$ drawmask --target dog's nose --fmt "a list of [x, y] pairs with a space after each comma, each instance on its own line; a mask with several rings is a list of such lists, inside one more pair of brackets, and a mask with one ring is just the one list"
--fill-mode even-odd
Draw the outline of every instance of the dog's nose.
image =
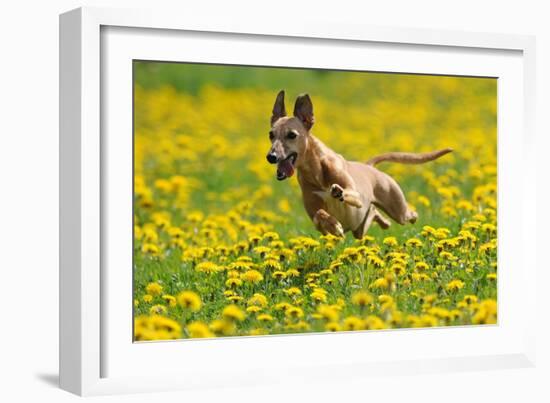
[[277, 157], [275, 153], [271, 152], [267, 154], [267, 161], [272, 164], [276, 163], [277, 161]]

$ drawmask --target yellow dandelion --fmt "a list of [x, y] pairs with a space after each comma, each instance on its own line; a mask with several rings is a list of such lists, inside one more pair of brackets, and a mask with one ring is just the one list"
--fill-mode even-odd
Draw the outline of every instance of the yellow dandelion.
[[383, 239], [383, 244], [387, 246], [394, 247], [398, 245], [398, 242], [396, 238], [392, 236], [393, 237], [387, 237]]
[[168, 305], [170, 307], [174, 307], [177, 305], [177, 301], [175, 297], [171, 295], [163, 295], [162, 298]]
[[153, 306], [152, 306], [149, 311], [150, 314], [153, 315], [162, 315], [167, 313], [167, 309], [166, 306], [158, 304]]
[[241, 275], [241, 279], [246, 282], [255, 283], [261, 282], [264, 278], [262, 274], [259, 271], [255, 270], [248, 270]]
[[423, 246], [423, 245], [422, 241], [417, 238], [411, 238], [406, 241], [406, 245], [412, 247], [418, 248]]
[[390, 284], [388, 280], [384, 277], [381, 277], [372, 282], [369, 288], [380, 289], [385, 289], [389, 288]]
[[457, 291], [463, 288], [465, 284], [464, 283], [463, 281], [458, 279], [454, 279], [447, 283], [445, 288], [449, 291]]
[[339, 323], [335, 322], [329, 322], [325, 324], [325, 330], [331, 332], [335, 332], [343, 330]]
[[257, 316], [257, 318], [258, 320], [264, 322], [269, 322], [273, 321], [273, 317], [271, 315], [267, 314], [261, 314]]
[[326, 302], [327, 300], [327, 295], [325, 291], [321, 289], [315, 289], [310, 295], [312, 299], [316, 302]]
[[349, 316], [344, 319], [343, 324], [343, 329], [348, 331], [363, 330], [365, 329], [365, 324], [363, 320], [362, 319], [355, 316]]
[[486, 300], [483, 300], [479, 305], [471, 321], [475, 324], [496, 324], [497, 320], [497, 301], [490, 299]]
[[333, 306], [327, 305], [322, 304], [317, 307], [317, 312], [320, 317], [321, 318], [326, 320], [329, 322], [337, 322], [340, 314], [338, 309]]
[[231, 288], [235, 288], [242, 285], [242, 280], [238, 278], [229, 278], [225, 283], [226, 287]]
[[160, 254], [160, 249], [157, 245], [150, 243], [144, 243], [142, 247], [142, 252], [153, 256], [159, 256]]
[[245, 314], [238, 306], [234, 305], [229, 305], [224, 308], [222, 312], [222, 316], [226, 319], [236, 321], [242, 321], [244, 320], [246, 316]]
[[202, 306], [202, 302], [200, 296], [196, 293], [192, 291], [183, 291], [178, 294], [177, 298], [178, 304], [185, 309], [189, 309], [191, 311], [196, 312], [200, 310]]
[[255, 293], [247, 302], [248, 305], [255, 305], [261, 307], [266, 307], [268, 303], [266, 296], [260, 293]]
[[153, 296], [157, 296], [161, 294], [163, 289], [161, 285], [159, 283], [155, 282], [150, 282], [146, 287], [146, 292], [151, 295]]
[[370, 330], [378, 330], [387, 328], [387, 327], [384, 321], [378, 317], [374, 315], [370, 315], [365, 319], [364, 323], [365, 329]]
[[304, 313], [302, 309], [298, 307], [292, 306], [291, 306], [285, 311], [285, 315], [290, 318], [300, 318], [304, 316]]
[[363, 307], [373, 302], [373, 298], [371, 294], [367, 292], [363, 291], [359, 291], [352, 295], [352, 303], [361, 307]]
[[212, 262], [201, 262], [195, 266], [195, 270], [201, 272], [209, 274], [217, 272], [221, 270], [221, 268], [216, 264]]
[[233, 335], [236, 330], [236, 326], [233, 320], [219, 319], [215, 319], [217, 320], [212, 321], [209, 325], [210, 330], [217, 334], [226, 336]]
[[215, 337], [214, 333], [211, 332], [207, 324], [206, 324], [202, 322], [192, 322], [187, 326], [187, 330], [189, 334], [189, 337], [194, 338], [206, 338]]

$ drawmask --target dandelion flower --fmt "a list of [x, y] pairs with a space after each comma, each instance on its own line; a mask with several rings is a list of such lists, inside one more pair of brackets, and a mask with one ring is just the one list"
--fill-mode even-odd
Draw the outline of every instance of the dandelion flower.
[[151, 295], [153, 296], [157, 296], [161, 294], [162, 290], [162, 286], [156, 282], [150, 282], [146, 287], [146, 292]]
[[398, 242], [396, 238], [394, 237], [387, 237], [383, 239], [383, 244], [387, 246], [394, 247], [398, 245]]
[[406, 245], [412, 247], [422, 247], [423, 243], [417, 238], [411, 238], [406, 241]]
[[327, 322], [325, 326], [325, 330], [331, 332], [336, 332], [342, 330], [342, 328], [339, 323], [335, 322]]
[[255, 305], [260, 307], [264, 307], [267, 306], [268, 302], [266, 296], [260, 293], [256, 293], [248, 300], [247, 304], [250, 305]]
[[321, 289], [315, 289], [317, 290], [313, 291], [310, 295], [312, 299], [316, 302], [326, 302], [327, 300], [327, 295], [325, 291]]
[[339, 317], [339, 311], [332, 306], [326, 305], [319, 305], [317, 308], [317, 312], [320, 316], [322, 318], [328, 321], [329, 322], [337, 322]]
[[195, 268], [197, 271], [209, 274], [214, 273], [220, 271], [220, 267], [219, 266], [212, 262], [202, 262], [198, 264], [197, 264]]
[[385, 289], [389, 288], [390, 284], [388, 280], [384, 277], [376, 279], [369, 287], [371, 288], [378, 289]]
[[279, 235], [275, 232], [266, 232], [263, 236], [263, 238], [271, 242], [279, 239]]
[[222, 312], [222, 316], [226, 319], [236, 321], [242, 321], [244, 320], [246, 316], [244, 312], [236, 305], [229, 305], [224, 308]]
[[192, 291], [184, 291], [179, 293], [177, 297], [178, 302], [184, 309], [188, 309], [191, 311], [196, 312], [200, 310], [202, 306], [202, 302], [200, 296], [196, 293]]
[[365, 329], [370, 330], [378, 330], [387, 328], [387, 327], [383, 320], [378, 317], [374, 315], [370, 315], [365, 319], [364, 323]]
[[285, 310], [285, 315], [290, 318], [300, 318], [304, 316], [303, 310], [302, 309], [297, 307], [292, 306]]
[[279, 303], [274, 306], [275, 310], [285, 311], [289, 309], [289, 308], [293, 306], [290, 303], [286, 302], [283, 302]]
[[455, 280], [452, 280], [448, 283], [447, 284], [445, 288], [449, 291], [457, 291], [463, 288], [465, 284], [464, 283], [463, 281], [457, 279], [453, 279]]
[[302, 293], [302, 291], [297, 287], [291, 287], [282, 291], [289, 296], [294, 296], [301, 295]]
[[196, 339], [211, 337], [215, 337], [214, 333], [211, 332], [206, 323], [200, 322], [191, 322], [188, 327], [187, 325], [187, 330], [189, 333], [189, 337]]
[[360, 291], [353, 294], [352, 299], [352, 303], [361, 307], [363, 307], [373, 302], [373, 298], [371, 294], [367, 292], [361, 291]]
[[416, 262], [415, 269], [417, 270], [423, 272], [421, 271], [426, 271], [429, 267], [427, 263], [422, 261], [417, 263]]
[[497, 304], [495, 300], [489, 299], [481, 302], [478, 307], [471, 321], [475, 324], [496, 324], [497, 320]]
[[261, 314], [257, 316], [257, 318], [258, 320], [264, 322], [269, 322], [273, 321], [273, 317], [271, 315], [267, 314]]
[[236, 326], [234, 322], [235, 321], [223, 319], [218, 319], [211, 322], [209, 326], [210, 330], [217, 334], [227, 336], [234, 334], [236, 330]]
[[281, 280], [286, 278], [286, 273], [282, 271], [277, 271], [273, 272], [272, 276], [274, 279]]
[[142, 249], [143, 253], [148, 254], [153, 256], [157, 256], [160, 254], [160, 250], [158, 246], [154, 244], [150, 243], [145, 243], [144, 245], [143, 243]]
[[259, 271], [255, 270], [248, 270], [241, 275], [241, 279], [246, 282], [255, 283], [261, 282], [262, 281], [264, 277], [263, 276]]
[[229, 278], [225, 283], [226, 287], [231, 288], [235, 288], [242, 285], [242, 280], [238, 278]]
[[349, 316], [344, 319], [343, 324], [343, 329], [348, 331], [353, 330], [351, 331], [358, 330], [364, 330], [365, 325], [363, 320], [355, 316]]
[[181, 337], [181, 326], [175, 321], [166, 317], [157, 315], [153, 315], [151, 316], [140, 316], [134, 319], [134, 340], [139, 341], [164, 340], [173, 339], [177, 339]]
[[155, 315], [154, 314], [158, 315], [162, 315], [167, 313], [167, 309], [166, 306], [158, 304], [151, 307], [149, 311], [151, 315]]
[[171, 295], [163, 295], [162, 298], [168, 305], [170, 307], [174, 307], [177, 305], [177, 301], [175, 297]]

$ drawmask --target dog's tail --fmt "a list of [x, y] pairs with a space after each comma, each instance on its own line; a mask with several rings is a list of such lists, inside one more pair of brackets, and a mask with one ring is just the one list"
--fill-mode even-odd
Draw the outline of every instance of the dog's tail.
[[379, 163], [387, 161], [390, 162], [396, 162], [406, 164], [420, 164], [435, 160], [446, 154], [448, 154], [454, 150], [450, 148], [445, 148], [445, 149], [424, 153], [391, 152], [379, 155], [374, 157], [370, 159], [365, 163], [368, 165], [374, 166]]

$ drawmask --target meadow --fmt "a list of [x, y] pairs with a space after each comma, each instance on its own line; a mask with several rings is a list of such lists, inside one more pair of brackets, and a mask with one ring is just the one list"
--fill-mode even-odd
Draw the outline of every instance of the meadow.
[[[135, 341], [311, 332], [490, 324], [497, 323], [497, 204], [496, 79], [354, 72], [342, 72], [141, 62], [134, 62], [134, 268], [133, 300]], [[287, 108], [291, 111], [296, 94], [308, 92], [314, 102], [316, 121], [312, 132], [334, 150], [351, 160], [363, 160], [388, 151], [422, 152], [451, 147], [454, 152], [434, 162], [418, 166], [384, 163], [377, 167], [396, 178], [419, 218], [415, 224], [402, 226], [394, 222], [387, 231], [373, 225], [362, 240], [324, 236], [317, 232], [304, 210], [296, 177], [277, 182], [274, 166], [267, 163], [269, 121], [275, 96], [281, 88], [287, 91]]]

